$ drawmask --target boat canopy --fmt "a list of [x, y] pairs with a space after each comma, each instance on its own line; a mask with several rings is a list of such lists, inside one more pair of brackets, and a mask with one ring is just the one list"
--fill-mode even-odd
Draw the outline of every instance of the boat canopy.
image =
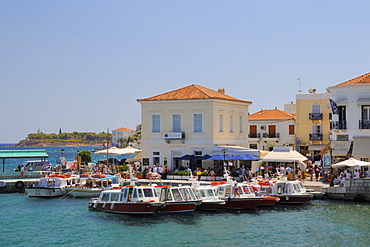
[[5, 170], [5, 159], [14, 158], [48, 158], [49, 156], [46, 152], [46, 150], [44, 149], [33, 149], [31, 150], [0, 150], [0, 158], [3, 159], [3, 173]]

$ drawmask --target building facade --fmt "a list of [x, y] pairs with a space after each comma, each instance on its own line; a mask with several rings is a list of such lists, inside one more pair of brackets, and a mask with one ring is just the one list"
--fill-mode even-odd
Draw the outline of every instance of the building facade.
[[213, 155], [221, 151], [222, 145], [228, 145], [248, 147], [248, 108], [251, 103], [250, 101], [240, 100], [225, 94], [223, 87], [216, 91], [195, 84], [152, 97], [137, 100], [141, 105], [142, 134], [141, 141], [143, 160], [143, 165], [167, 165], [170, 170], [175, 170], [182, 166], [186, 166], [186, 161], [177, 159], [187, 154], [195, 157], [196, 166], [212, 167], [213, 161], [202, 161], [200, 158], [205, 155]]
[[306, 94], [296, 94], [296, 134], [295, 147], [297, 151], [306, 156], [312, 158], [312, 160], [320, 160], [320, 152], [330, 142], [329, 137], [330, 132], [331, 110], [329, 104], [330, 93], [314, 93], [312, 90], [312, 93]]
[[295, 138], [295, 115], [275, 108], [271, 110], [262, 110], [253, 114], [249, 115], [249, 136], [248, 134], [249, 147], [253, 149], [272, 151], [273, 147], [280, 146], [284, 146], [293, 147]]
[[333, 114], [333, 118], [331, 128], [331, 146], [334, 155], [349, 156], [368, 161], [370, 160], [370, 77], [370, 73], [368, 73], [328, 88], [329, 91], [331, 91], [332, 99], [336, 104], [337, 114]]
[[129, 136], [133, 136], [135, 132], [136, 131], [123, 127], [116, 129], [112, 131], [112, 143], [116, 145], [120, 142], [120, 139], [124, 140], [128, 138]]

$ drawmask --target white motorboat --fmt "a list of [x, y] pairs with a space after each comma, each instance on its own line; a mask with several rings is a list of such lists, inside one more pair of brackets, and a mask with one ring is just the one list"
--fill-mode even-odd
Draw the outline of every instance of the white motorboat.
[[116, 175], [106, 175], [94, 174], [96, 175], [88, 174], [81, 174], [77, 179], [76, 183], [72, 186], [66, 187], [67, 195], [74, 197], [88, 197], [90, 198], [99, 196], [101, 192], [105, 190], [119, 187], [119, 177]]
[[73, 186], [74, 181], [72, 176], [70, 175], [54, 175], [49, 177], [43, 178], [41, 178], [35, 186], [35, 183], [32, 187], [26, 188], [25, 193], [30, 197], [56, 197], [65, 195], [67, 193], [66, 188], [66, 187], [71, 186]]

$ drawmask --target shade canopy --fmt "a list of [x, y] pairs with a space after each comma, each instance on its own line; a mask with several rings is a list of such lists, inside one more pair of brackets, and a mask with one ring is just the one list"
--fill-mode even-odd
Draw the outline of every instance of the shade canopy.
[[273, 151], [272, 151], [264, 157], [263, 156], [262, 161], [267, 162], [302, 162], [308, 159], [304, 156], [298, 152], [294, 150], [292, 150], [288, 147], [274, 147]]
[[349, 167], [366, 166], [370, 166], [370, 162], [366, 162], [362, 161], [352, 158], [349, 159], [332, 165], [332, 167], [343, 167], [347, 166]]
[[230, 160], [231, 156], [227, 155], [223, 156], [224, 155], [215, 155], [205, 160]]
[[140, 151], [142, 150], [131, 147], [121, 148], [114, 147], [111, 147], [111, 148], [100, 150], [93, 153], [98, 154], [106, 154], [117, 155], [132, 154], [142, 152]]
[[246, 160], [255, 161], [260, 159], [255, 157], [251, 155], [246, 154], [248, 155], [238, 155], [229, 157], [228, 161], [229, 160]]
[[44, 149], [32, 149], [30, 150], [0, 150], [0, 158], [3, 159], [3, 167], [2, 171], [4, 172], [5, 170], [5, 159], [12, 158], [48, 158], [49, 156], [46, 152], [46, 150]]

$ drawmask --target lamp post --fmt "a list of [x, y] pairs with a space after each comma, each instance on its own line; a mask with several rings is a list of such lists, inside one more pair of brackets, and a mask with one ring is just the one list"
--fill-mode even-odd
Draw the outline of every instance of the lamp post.
[[61, 149], [61, 156], [64, 157], [64, 154], [65, 150], [63, 149]]
[[[223, 161], [225, 165], [226, 156], [225, 158], [226, 155], [227, 150], [228, 151], [227, 149], [223, 149], [221, 150], [223, 153]], [[227, 166], [227, 171], [229, 167], [228, 168], [228, 163]]]

